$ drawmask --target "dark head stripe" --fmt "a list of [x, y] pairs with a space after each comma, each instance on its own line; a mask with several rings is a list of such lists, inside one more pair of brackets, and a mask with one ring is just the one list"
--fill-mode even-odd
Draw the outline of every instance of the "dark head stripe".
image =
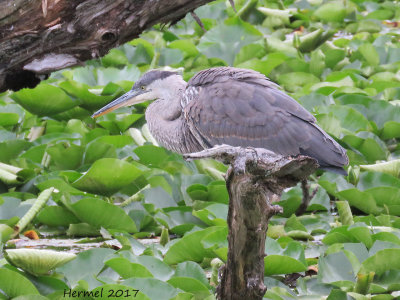
[[157, 80], [162, 79], [164, 79], [172, 75], [177, 75], [177, 73], [176, 72], [157, 70], [152, 70], [147, 72], [136, 82], [135, 86], [139, 86], [144, 85], [146, 86]]

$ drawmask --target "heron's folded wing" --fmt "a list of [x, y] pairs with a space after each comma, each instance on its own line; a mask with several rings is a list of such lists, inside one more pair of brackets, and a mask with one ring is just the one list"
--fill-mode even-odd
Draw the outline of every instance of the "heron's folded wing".
[[[242, 94], [243, 100], [247, 99], [252, 101], [252, 103], [263, 105], [260, 100], [263, 96], [268, 98], [269, 103], [273, 106], [280, 108], [284, 111], [296, 116], [306, 121], [314, 122], [316, 121], [313, 115], [311, 114], [293, 99], [279, 90], [279, 86], [270, 80], [264, 75], [253, 70], [228, 67], [217, 67], [198, 72], [188, 83], [188, 88], [195, 87], [202, 89], [207, 93], [207, 87], [218, 85], [219, 93], [223, 92], [225, 88], [228, 96], [232, 97], [239, 93], [237, 89], [257, 87], [264, 87], [263, 92], [258, 98], [256, 94], [246, 95]], [[249, 90], [249, 92], [257, 92], [259, 91]], [[209, 95], [203, 95], [206, 97]]]
[[184, 109], [184, 115], [191, 131], [196, 136], [201, 138], [203, 143], [210, 147], [219, 144], [247, 147], [247, 146], [265, 148], [282, 155], [296, 155], [301, 154], [308, 155], [317, 159], [321, 166], [342, 166], [347, 163], [347, 157], [343, 149], [330, 137], [315, 124], [315, 118], [295, 101], [283, 92], [270, 85], [264, 84], [259, 76], [255, 80], [250, 77], [244, 78], [231, 78], [223, 81], [217, 80], [197, 86], [197, 96]]

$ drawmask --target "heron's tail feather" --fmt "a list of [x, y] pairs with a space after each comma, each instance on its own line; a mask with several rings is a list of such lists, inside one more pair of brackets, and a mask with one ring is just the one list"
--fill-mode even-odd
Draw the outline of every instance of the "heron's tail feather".
[[313, 124], [315, 129], [316, 129], [311, 140], [309, 142], [308, 149], [301, 149], [301, 154], [306, 155], [312, 157], [317, 160], [319, 164], [321, 169], [343, 175], [348, 176], [347, 172], [342, 167], [348, 164], [348, 158], [345, 149], [319, 127], [315, 124]]

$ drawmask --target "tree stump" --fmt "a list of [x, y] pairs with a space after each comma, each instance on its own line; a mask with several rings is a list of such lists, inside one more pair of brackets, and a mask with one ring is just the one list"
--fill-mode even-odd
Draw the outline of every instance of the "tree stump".
[[226, 183], [230, 199], [228, 215], [228, 225], [229, 229], [228, 238], [228, 258], [226, 264], [220, 269], [221, 281], [217, 289], [217, 298], [225, 300], [238, 299], [244, 299], [253, 300], [262, 299], [267, 289], [264, 283], [264, 270], [265, 242], [269, 219], [276, 214], [282, 212], [281, 206], [271, 204], [279, 200], [283, 189], [296, 185], [300, 181], [305, 179], [319, 167], [314, 159], [305, 156], [289, 157], [283, 157], [265, 149], [255, 148], [245, 148], [223, 145], [199, 152], [185, 155], [186, 159], [213, 158], [230, 165], [226, 175]]

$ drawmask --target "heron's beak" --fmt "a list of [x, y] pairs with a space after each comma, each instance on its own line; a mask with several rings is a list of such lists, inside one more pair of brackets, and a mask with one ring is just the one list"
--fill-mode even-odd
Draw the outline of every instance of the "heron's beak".
[[138, 89], [134, 89], [136, 90], [131, 90], [115, 100], [111, 102], [97, 111], [92, 115], [92, 118], [96, 118], [106, 114], [118, 108], [126, 106], [129, 106], [143, 102], [148, 100], [148, 97], [146, 97], [147, 91], [145, 91]]

